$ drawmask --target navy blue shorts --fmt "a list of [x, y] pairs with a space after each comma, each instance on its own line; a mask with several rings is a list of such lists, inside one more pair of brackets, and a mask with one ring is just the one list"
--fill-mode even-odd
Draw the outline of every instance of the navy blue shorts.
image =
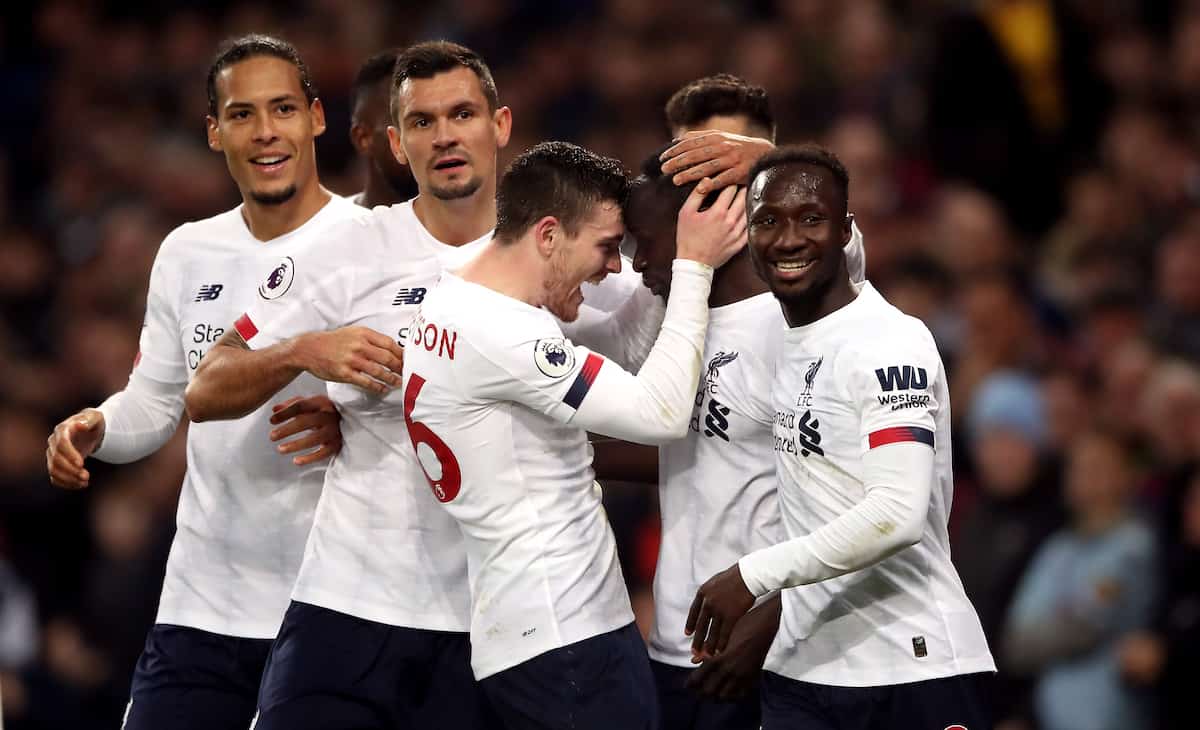
[[762, 693], [762, 726], [763, 730], [901, 730], [992, 730], [992, 721], [986, 702], [986, 683], [991, 680], [991, 674], [970, 674], [903, 684], [871, 687], [837, 687], [796, 681], [764, 670]]
[[626, 627], [577, 642], [542, 654], [480, 681], [507, 730], [561, 730], [565, 728], [582, 730], [657, 730], [658, 712], [653, 679], [644, 642], [635, 625], [631, 623]]
[[259, 685], [271, 646], [271, 640], [230, 637], [183, 626], [156, 624], [151, 628], [131, 681], [130, 701], [122, 728], [126, 730], [247, 730], [254, 714]]
[[256, 730], [400, 730], [428, 728], [489, 729], [498, 725], [470, 668], [470, 646], [468, 633], [421, 630], [374, 622], [313, 605], [291, 601], [267, 665], [259, 695]]
[[655, 678], [660, 710], [662, 730], [759, 730], [761, 713], [759, 693], [756, 689], [740, 700], [729, 702], [719, 701], [704, 697], [695, 690], [686, 687], [686, 682], [695, 670], [671, 665], [651, 660], [651, 668]]

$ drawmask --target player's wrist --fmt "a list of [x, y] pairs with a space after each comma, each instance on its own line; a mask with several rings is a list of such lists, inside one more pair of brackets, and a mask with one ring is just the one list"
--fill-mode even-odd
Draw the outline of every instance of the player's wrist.
[[315, 355], [320, 345], [320, 337], [322, 333], [316, 332], [309, 332], [290, 338], [282, 343], [281, 349], [282, 359], [285, 367], [297, 373], [304, 372], [311, 372], [315, 361]]
[[681, 253], [672, 263], [672, 271], [673, 275], [681, 274], [685, 276], [690, 275], [697, 275], [706, 277], [710, 279], [715, 269], [714, 265], [694, 256], [688, 256]]
[[103, 445], [106, 432], [107, 419], [102, 409], [96, 408], [87, 408], [80, 412], [80, 416], [89, 417], [96, 419], [94, 427], [97, 433], [97, 441], [93, 451], [99, 450]]

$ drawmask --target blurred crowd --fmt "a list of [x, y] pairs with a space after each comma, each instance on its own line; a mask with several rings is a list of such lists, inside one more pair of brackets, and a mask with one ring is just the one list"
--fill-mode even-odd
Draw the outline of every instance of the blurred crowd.
[[[1002, 670], [994, 683], [998, 728], [1181, 728], [1190, 716], [1190, 681], [1200, 674], [1200, 115], [1200, 3], [1121, 0], [726, 0], [458, 0], [422, 4], [367, 0], [130, 3], [48, 0], [0, 19], [0, 120], [0, 675], [5, 720], [15, 728], [113, 728], [120, 721], [133, 665], [153, 620], [184, 462], [183, 431], [159, 454], [129, 467], [92, 466], [94, 488], [76, 494], [50, 488], [44, 470], [45, 439], [57, 421], [123, 387], [135, 353], [150, 267], [161, 239], [174, 225], [229, 209], [239, 201], [221, 156], [204, 145], [204, 73], [219, 40], [248, 31], [275, 32], [296, 44], [310, 67], [330, 123], [317, 151], [324, 185], [344, 195], [360, 190], [364, 173], [349, 141], [349, 91], [356, 69], [372, 52], [420, 39], [448, 37], [478, 50], [492, 66], [503, 102], [514, 109], [514, 132], [504, 160], [542, 139], [568, 139], [622, 159], [631, 169], [667, 139], [662, 105], [675, 88], [718, 70], [738, 74], [770, 91], [782, 142], [819, 139], [839, 154], [851, 173], [851, 207], [865, 235], [869, 277], [892, 302], [930, 325], [950, 372], [955, 420], [954, 558]], [[620, 484], [606, 494], [636, 604], [645, 612], [657, 546], [654, 489]]]

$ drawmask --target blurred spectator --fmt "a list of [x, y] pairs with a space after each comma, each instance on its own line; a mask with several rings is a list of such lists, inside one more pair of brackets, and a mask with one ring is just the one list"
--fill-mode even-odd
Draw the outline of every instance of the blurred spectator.
[[1037, 553], [1016, 594], [1004, 636], [998, 647], [1010, 668], [1036, 674], [1035, 710], [1039, 726], [1047, 730], [1137, 730], [1151, 727], [1147, 696], [1122, 680], [1119, 662], [1120, 641], [1127, 635], [1148, 625], [1158, 581], [1154, 565], [1154, 540], [1150, 531], [1131, 513], [1131, 497], [1136, 480], [1132, 454], [1120, 437], [1100, 430], [1081, 433], [1070, 449], [1064, 476], [1071, 526], [1055, 534]]
[[1166, 540], [1164, 567], [1164, 587], [1155, 623], [1149, 631], [1135, 633], [1125, 639], [1120, 648], [1120, 664], [1122, 673], [1129, 682], [1142, 686], [1155, 686], [1160, 690], [1163, 702], [1159, 715], [1161, 728], [1179, 728], [1189, 723], [1195, 715], [1195, 677], [1200, 676], [1200, 474], [1192, 479], [1182, 504], [1182, 532], [1178, 541], [1171, 539]]
[[[1045, 402], [1035, 379], [1009, 370], [990, 375], [977, 389], [967, 412], [968, 441], [974, 467], [976, 495], [967, 515], [959, 521], [952, 546], [955, 565], [979, 617], [991, 647], [999, 647], [1007, 615], [1018, 583], [1034, 554], [1048, 536], [1063, 524], [1064, 517], [1056, 471], [1047, 451], [1049, 440]], [[997, 721], [1027, 714], [1029, 685], [1009, 671], [1005, 655], [995, 652], [999, 673], [994, 704], [998, 710]]]
[[[1006, 599], [1060, 499], [1054, 467], [1094, 422], [1136, 444], [1146, 478], [1127, 490], [1158, 516], [1166, 580], [1156, 632], [1162, 656], [1133, 641], [1123, 669], [1133, 682], [1162, 691], [1168, 715], [1185, 699], [1196, 650], [1186, 643], [1195, 590], [1194, 479], [1200, 454], [1200, 212], [1200, 7], [1194, 2], [1137, 3], [1126, 0], [920, 0], [776, 0], [747, 3], [473, 0], [436, 4], [319, 0], [297, 4], [243, 0], [122, 4], [47, 0], [0, 22], [0, 74], [6, 94], [0, 133], [0, 552], [13, 576], [0, 581], [32, 590], [36, 615], [22, 645], [36, 648], [18, 669], [0, 661], [7, 728], [90, 730], [118, 725], [123, 690], [154, 596], [182, 467], [182, 439], [137, 467], [94, 466], [95, 489], [71, 494], [48, 488], [42, 457], [51, 423], [123, 385], [136, 350], [150, 263], [166, 230], [233, 206], [237, 192], [204, 137], [204, 72], [218, 40], [249, 31], [278, 32], [297, 43], [312, 67], [330, 127], [317, 142], [322, 181], [341, 195], [360, 191], [362, 180], [348, 136], [355, 65], [378, 50], [442, 35], [476, 46], [493, 67], [516, 126], [502, 163], [541, 139], [569, 139], [619, 157], [631, 168], [667, 139], [661, 109], [671, 91], [699, 76], [730, 71], [770, 90], [781, 143], [825, 139], [850, 168], [854, 212], [866, 237], [869, 276], [896, 305], [930, 325], [947, 364], [956, 424], [955, 558], [998, 650]], [[658, 525], [651, 500], [610, 489], [611, 519], [641, 620], [650, 611], [640, 554], [655, 555], [645, 525]], [[1062, 707], [1081, 695], [1068, 676], [1083, 677], [1096, 650], [1051, 666], [1042, 679], [1043, 701]], [[1050, 633], [1089, 639], [1092, 625], [1067, 614]], [[1055, 550], [1086, 542], [1076, 530], [1059, 534]], [[1091, 538], [1103, 546], [1133, 529], [1122, 527]], [[975, 430], [976, 402], [990, 427]]]
[[1167, 352], [1185, 357], [1193, 361], [1200, 361], [1200, 213], [1193, 213], [1183, 220], [1160, 245], [1155, 262], [1155, 292], [1157, 300], [1150, 324], [1150, 332], [1155, 343]]

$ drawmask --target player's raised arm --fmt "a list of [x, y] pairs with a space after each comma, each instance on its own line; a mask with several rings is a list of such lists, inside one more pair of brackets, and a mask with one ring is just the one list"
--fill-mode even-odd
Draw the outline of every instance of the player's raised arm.
[[730, 185], [710, 208], [700, 211], [704, 195], [694, 191], [680, 211], [677, 230], [678, 252], [672, 267], [674, 284], [661, 330], [653, 348], [636, 376], [618, 367], [598, 367], [587, 397], [581, 401], [571, 422], [594, 432], [640, 443], [655, 444], [682, 437], [686, 433], [699, 376], [708, 317], [708, 301], [713, 269], [725, 263], [745, 242], [745, 192]]

